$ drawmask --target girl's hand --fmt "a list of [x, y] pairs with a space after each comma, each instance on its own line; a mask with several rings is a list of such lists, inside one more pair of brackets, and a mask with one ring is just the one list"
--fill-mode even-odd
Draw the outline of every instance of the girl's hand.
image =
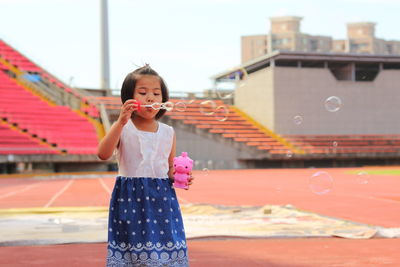
[[192, 172], [189, 173], [188, 184], [189, 186], [193, 184], [193, 180], [196, 179], [192, 176]]
[[120, 125], [125, 125], [129, 120], [130, 119], [133, 112], [138, 110], [139, 108], [139, 103], [137, 100], [133, 99], [129, 99], [122, 105], [120, 113], [118, 120], [118, 123], [122, 124]]

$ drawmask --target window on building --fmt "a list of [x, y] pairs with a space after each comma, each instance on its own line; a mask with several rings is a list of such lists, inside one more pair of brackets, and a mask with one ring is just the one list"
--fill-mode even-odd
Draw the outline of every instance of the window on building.
[[344, 45], [341, 44], [337, 44], [336, 47], [337, 50], [344, 50]]
[[393, 48], [391, 44], [386, 44], [386, 51], [388, 54], [392, 54], [393, 52]]
[[328, 62], [328, 67], [331, 72], [337, 80], [352, 80], [352, 68], [350, 63], [348, 62]]
[[324, 62], [322, 61], [301, 61], [301, 67], [304, 68], [324, 68]]
[[309, 41], [310, 45], [310, 51], [317, 51], [318, 49], [318, 40], [311, 40]]
[[298, 67], [298, 61], [288, 60], [276, 60], [275, 62], [275, 66], [280, 67]]
[[272, 44], [275, 45], [279, 45], [286, 44], [290, 42], [290, 39], [288, 38], [282, 38], [280, 39], [272, 39]]
[[355, 80], [358, 81], [372, 81], [375, 79], [379, 72], [379, 64], [377, 63], [358, 63], [356, 64], [355, 65]]
[[395, 69], [399, 70], [400, 68], [400, 63], [384, 63], [383, 65], [383, 69], [388, 69], [386, 70]]
[[369, 44], [367, 43], [351, 43], [350, 48], [350, 49], [352, 52], [356, 52], [362, 49], [368, 48], [369, 46]]

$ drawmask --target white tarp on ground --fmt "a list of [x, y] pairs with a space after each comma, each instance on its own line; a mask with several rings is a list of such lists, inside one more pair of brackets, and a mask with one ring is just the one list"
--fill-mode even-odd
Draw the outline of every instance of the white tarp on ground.
[[[186, 231], [187, 239], [199, 238], [220, 237], [272, 238], [277, 237], [285, 238], [310, 237], [338, 237], [363, 239], [375, 237], [400, 237], [399, 229], [386, 229], [323, 216], [317, 214], [299, 210], [289, 205], [285, 206], [278, 206], [268, 205], [260, 207], [246, 207], [220, 206], [204, 204], [188, 204], [181, 205]], [[103, 242], [107, 240], [108, 209], [104, 207], [82, 207], [80, 208], [49, 208], [27, 209], [10, 209], [0, 210], [0, 245], [58, 244], [65, 243]]]

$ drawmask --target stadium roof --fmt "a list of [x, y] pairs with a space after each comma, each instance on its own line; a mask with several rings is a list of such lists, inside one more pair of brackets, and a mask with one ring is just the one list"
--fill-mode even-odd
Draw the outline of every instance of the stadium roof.
[[210, 78], [216, 80], [228, 77], [240, 70], [245, 70], [249, 74], [256, 71], [270, 66], [272, 62], [280, 61], [289, 62], [293, 62], [302, 61], [319, 63], [328, 62], [343, 62], [366, 63], [383, 63], [396, 64], [395, 69], [400, 69], [400, 55], [381, 55], [346, 53], [325, 53], [309, 52], [287, 51], [275, 51], [271, 53], [264, 55], [240, 65], [229, 69], [215, 75]]

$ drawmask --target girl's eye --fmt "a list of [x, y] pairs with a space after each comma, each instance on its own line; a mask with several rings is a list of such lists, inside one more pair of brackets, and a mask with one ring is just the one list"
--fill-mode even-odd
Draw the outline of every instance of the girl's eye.
[[141, 95], [146, 95], [146, 93], [138, 93]]
[[155, 96], [159, 96], [161, 94], [154, 94]]

